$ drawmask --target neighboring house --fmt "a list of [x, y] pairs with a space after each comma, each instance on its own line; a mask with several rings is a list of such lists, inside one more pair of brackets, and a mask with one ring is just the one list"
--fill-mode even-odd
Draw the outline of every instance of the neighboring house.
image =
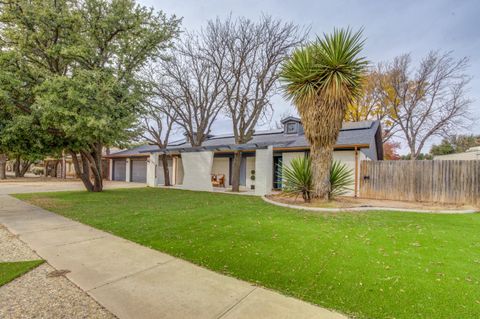
[[[76, 178], [77, 175], [75, 170], [73, 161], [72, 156], [68, 154], [65, 154], [61, 157], [57, 158], [49, 157], [44, 159], [37, 167], [42, 168], [43, 170], [43, 174], [45, 177], [49, 176], [59, 178]], [[104, 159], [102, 160], [103, 168], [103, 174], [104, 178], [108, 179], [110, 169], [108, 165], [110, 164], [108, 160]], [[118, 148], [112, 147], [110, 148], [103, 148], [102, 153], [102, 157], [120, 151]]]
[[433, 160], [480, 160], [480, 146], [469, 148], [466, 152], [458, 153], [444, 155], [440, 155], [434, 156]]
[[[173, 185], [186, 189], [197, 190], [214, 190], [218, 184], [211, 181], [213, 176], [216, 180], [220, 175], [224, 178], [226, 188], [231, 184], [233, 154], [235, 150], [242, 150], [242, 157], [240, 183], [243, 189], [259, 195], [269, 194], [273, 189], [280, 189], [282, 185], [281, 174], [282, 166], [288, 165], [292, 159], [309, 153], [309, 145], [305, 138], [301, 121], [294, 117], [288, 117], [282, 120], [283, 128], [274, 130], [256, 132], [252, 140], [246, 144], [236, 145], [232, 134], [212, 136], [205, 141], [201, 147], [191, 147], [190, 143], [183, 141], [171, 143], [165, 150], [153, 145], [146, 145], [123, 151], [107, 156], [110, 160], [110, 176], [112, 180], [140, 182], [146, 183], [150, 186], [163, 185], [163, 169], [159, 158], [159, 154], [167, 153], [171, 180]], [[381, 136], [381, 127], [379, 121], [345, 122], [338, 138], [333, 155], [335, 159], [347, 164], [356, 174], [355, 183], [351, 188], [357, 190], [359, 173], [359, 161], [364, 160], [383, 160], [383, 150]]]

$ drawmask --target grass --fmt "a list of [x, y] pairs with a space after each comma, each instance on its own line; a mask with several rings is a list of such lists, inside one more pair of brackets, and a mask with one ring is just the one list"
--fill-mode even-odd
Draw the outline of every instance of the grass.
[[22, 275], [43, 263], [43, 260], [35, 260], [31, 261], [9, 262], [0, 262], [0, 287], [10, 282], [16, 278]]
[[262, 285], [301, 299], [360, 318], [478, 318], [480, 311], [480, 214], [454, 215], [440, 215], [391, 212], [347, 213], [311, 213], [269, 205], [257, 197], [163, 189], [115, 189], [100, 193], [70, 192], [16, 195], [22, 199], [68, 217], [107, 231], [149, 247], [174, 255], [219, 272]]

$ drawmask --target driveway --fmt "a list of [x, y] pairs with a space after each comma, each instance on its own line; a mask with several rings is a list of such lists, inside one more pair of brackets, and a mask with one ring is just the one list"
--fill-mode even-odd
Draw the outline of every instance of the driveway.
[[[85, 190], [85, 189], [81, 181], [75, 180], [62, 180], [58, 179], [46, 180], [38, 178], [26, 178], [17, 180], [13, 179], [0, 182], [0, 195], [24, 193], [43, 192], [68, 191], [81, 190]], [[146, 187], [146, 184], [142, 183], [135, 183], [112, 181], [104, 181], [104, 185], [105, 189], [125, 188], [142, 187]]]

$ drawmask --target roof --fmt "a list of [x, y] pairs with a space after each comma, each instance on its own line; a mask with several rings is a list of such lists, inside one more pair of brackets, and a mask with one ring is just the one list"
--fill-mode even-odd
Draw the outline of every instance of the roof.
[[[241, 145], [235, 144], [235, 140], [233, 134], [228, 134], [213, 136], [204, 141], [201, 147], [192, 147], [191, 144], [183, 140], [170, 143], [166, 150], [170, 152], [183, 152], [207, 150], [250, 150], [264, 148], [271, 146], [275, 148], [288, 149], [308, 148], [309, 144], [306, 139], [304, 134], [284, 134], [283, 129], [274, 129], [276, 130], [260, 131], [256, 132], [251, 140], [246, 144]], [[383, 158], [383, 154], [377, 144], [382, 142], [378, 140], [380, 125], [379, 121], [362, 121], [360, 122], [344, 122], [335, 147], [340, 148], [357, 146], [366, 149], [362, 151], [370, 158], [373, 159]], [[116, 153], [109, 157], [116, 157], [144, 156], [148, 153], [165, 151], [154, 145], [144, 145], [132, 149]]]

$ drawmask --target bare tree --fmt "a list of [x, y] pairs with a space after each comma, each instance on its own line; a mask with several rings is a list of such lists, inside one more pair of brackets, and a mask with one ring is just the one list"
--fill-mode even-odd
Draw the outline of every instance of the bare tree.
[[468, 58], [462, 58], [457, 60], [453, 58], [451, 52], [441, 54], [437, 52], [430, 52], [420, 63], [418, 69], [412, 70], [411, 56], [407, 54], [395, 58], [393, 63], [384, 65], [382, 73], [386, 74], [381, 81], [383, 96], [392, 108], [393, 112], [390, 118], [399, 128], [410, 150], [410, 157], [413, 161], [418, 157], [427, 141], [434, 136], [447, 136], [457, 132], [458, 128], [466, 125], [469, 121], [469, 107], [472, 101], [466, 97], [466, 88], [471, 78], [465, 74], [468, 64]]
[[210, 133], [213, 123], [224, 105], [222, 93], [224, 86], [220, 77], [220, 70], [205, 58], [202, 47], [203, 43], [197, 34], [187, 32], [171, 52], [171, 57], [162, 61], [158, 72], [160, 76], [155, 86], [155, 93], [157, 97], [167, 104], [176, 115], [174, 121], [185, 130], [185, 134], [192, 146], [200, 146]]
[[[202, 33], [205, 42], [204, 49], [204, 54], [215, 66], [224, 86], [223, 95], [225, 99], [226, 114], [231, 118], [235, 140], [236, 144], [243, 144], [252, 139], [255, 127], [261, 117], [265, 115], [271, 105], [269, 100], [277, 91], [278, 70], [281, 63], [288, 55], [292, 49], [301, 43], [305, 37], [305, 32], [293, 24], [274, 19], [268, 16], [262, 16], [258, 23], [245, 18], [234, 19], [230, 17], [224, 21], [218, 19], [210, 21]], [[241, 151], [235, 151], [234, 156], [232, 179], [232, 191], [239, 191], [241, 158]]]
[[[149, 142], [156, 145], [161, 149], [165, 149], [168, 145], [170, 137], [174, 133], [175, 123], [177, 119], [177, 113], [173, 107], [162, 99], [158, 97], [158, 86], [161, 85], [160, 79], [156, 76], [155, 67], [149, 66], [147, 73], [152, 81], [151, 90], [149, 97], [145, 102], [145, 111], [142, 117], [142, 123], [143, 132], [142, 136]], [[166, 152], [162, 152], [161, 157], [164, 175], [164, 186], [171, 186], [170, 175], [168, 167], [168, 155]]]

